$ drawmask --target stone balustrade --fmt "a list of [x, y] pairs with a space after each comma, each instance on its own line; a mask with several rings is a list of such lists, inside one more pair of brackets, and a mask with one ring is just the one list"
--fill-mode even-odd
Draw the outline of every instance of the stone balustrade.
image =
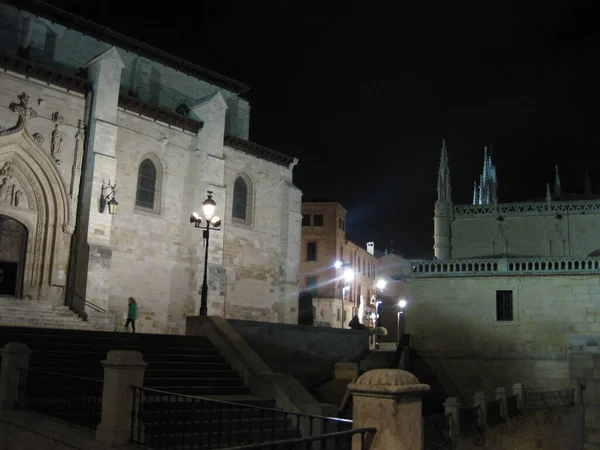
[[600, 272], [600, 257], [587, 257], [585, 258], [518, 258], [453, 260], [439, 261], [412, 261], [411, 266], [411, 277], [451, 276], [498, 275], [502, 274], [509, 275], [521, 274], [536, 275], [561, 274], [587, 274]]
[[600, 201], [594, 200], [587, 200], [583, 201], [555, 202], [549, 202], [502, 203], [495, 205], [454, 205], [454, 216], [458, 218], [475, 217], [494, 217], [498, 215], [505, 217], [516, 216], [541, 215], [553, 215], [571, 213], [577, 214], [590, 213], [600, 213]]

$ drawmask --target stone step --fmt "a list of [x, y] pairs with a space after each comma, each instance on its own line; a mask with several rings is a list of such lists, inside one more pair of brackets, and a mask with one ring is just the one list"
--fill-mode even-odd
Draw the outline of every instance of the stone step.
[[66, 320], [63, 321], [59, 320], [42, 320], [38, 319], [6, 320], [0, 316], [0, 326], [13, 327], [17, 326], [41, 328], [52, 328], [69, 329], [74, 328], [83, 330], [88, 328], [87, 324], [82, 321], [72, 320], [74, 321]]
[[71, 316], [76, 317], [80, 317], [72, 311], [66, 310], [43, 310], [39, 311], [33, 310], [24, 310], [6, 309], [0, 308], [0, 315], [23, 316], [43, 316], [54, 315], [62, 317], [67, 317]]

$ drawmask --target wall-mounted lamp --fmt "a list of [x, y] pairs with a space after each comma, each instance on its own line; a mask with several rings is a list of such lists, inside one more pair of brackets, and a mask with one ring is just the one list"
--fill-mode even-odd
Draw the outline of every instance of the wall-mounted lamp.
[[[101, 194], [99, 210], [100, 214], [104, 213], [107, 205], [108, 207], [109, 214], [114, 215], [116, 212], [118, 205], [118, 203], [115, 197], [115, 193], [116, 183], [112, 185], [109, 179], [106, 185], [103, 183], [101, 189]], [[108, 191], [108, 194], [104, 193]]]

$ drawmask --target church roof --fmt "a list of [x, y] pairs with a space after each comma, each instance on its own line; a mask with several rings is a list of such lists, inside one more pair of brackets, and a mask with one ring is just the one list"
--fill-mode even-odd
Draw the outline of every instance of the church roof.
[[292, 157], [256, 143], [231, 135], [225, 135], [224, 140], [224, 144], [239, 151], [243, 152], [274, 163], [288, 167], [296, 161], [297, 162], [296, 158]]
[[238, 94], [246, 93], [250, 88], [248, 85], [173, 55], [167, 52], [138, 40], [124, 35], [104, 26], [39, 0], [2, 0], [3, 3], [10, 4], [16, 8], [47, 19], [125, 50], [130, 51], [177, 70]]

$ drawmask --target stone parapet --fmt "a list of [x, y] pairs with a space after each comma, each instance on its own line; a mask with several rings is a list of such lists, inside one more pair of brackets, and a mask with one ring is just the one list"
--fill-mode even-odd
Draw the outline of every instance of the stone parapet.
[[509, 258], [487, 259], [469, 259], [438, 261], [412, 261], [410, 277], [468, 276], [513, 275], [525, 274], [530, 275], [577, 274], [587, 274], [600, 272], [600, 258], [596, 257], [574, 258], [566, 258], [562, 257], [552, 258]]
[[600, 213], [600, 201], [594, 200], [585, 200], [581, 201], [555, 202], [541, 202], [505, 203], [496, 205], [454, 205], [454, 218], [481, 217], [494, 217], [498, 215], [505, 217], [548, 215], [553, 215], [567, 213]]

